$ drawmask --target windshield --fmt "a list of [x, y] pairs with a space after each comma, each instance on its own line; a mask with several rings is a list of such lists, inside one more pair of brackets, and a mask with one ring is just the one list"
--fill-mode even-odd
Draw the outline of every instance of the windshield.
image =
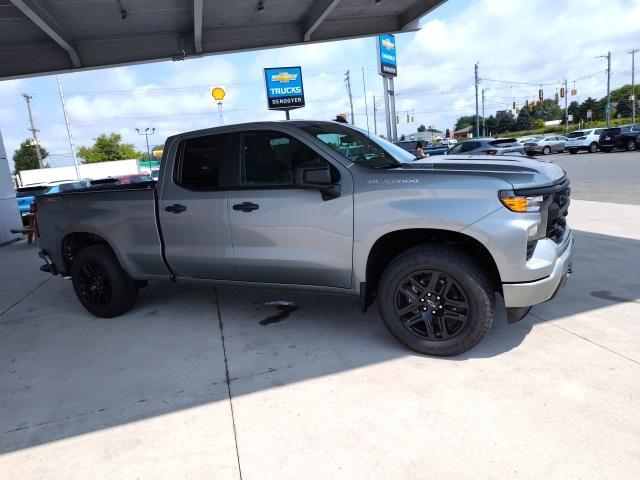
[[403, 163], [408, 163], [414, 161], [416, 157], [402, 148], [374, 135], [367, 134], [367, 132], [358, 128], [335, 124], [315, 124], [300, 127], [305, 131], [314, 136], [341, 154], [350, 161], [369, 168], [391, 168], [396, 167]]

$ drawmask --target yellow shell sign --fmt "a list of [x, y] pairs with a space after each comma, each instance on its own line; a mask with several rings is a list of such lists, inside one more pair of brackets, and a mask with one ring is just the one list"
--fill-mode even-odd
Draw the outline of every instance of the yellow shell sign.
[[224, 98], [226, 93], [224, 89], [221, 87], [216, 87], [212, 88], [211, 93], [212, 97], [217, 101], [222, 101]]

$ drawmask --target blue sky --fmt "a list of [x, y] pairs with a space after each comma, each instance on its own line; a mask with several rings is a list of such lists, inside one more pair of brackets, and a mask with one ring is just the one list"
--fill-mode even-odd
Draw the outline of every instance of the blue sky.
[[[396, 81], [397, 110], [402, 113], [398, 133], [414, 132], [419, 124], [433, 125], [440, 129], [451, 128], [457, 117], [474, 113], [473, 65], [478, 60], [486, 94], [487, 115], [534, 98], [539, 87], [504, 83], [495, 80], [552, 84], [544, 86], [547, 97], [552, 97], [564, 77], [575, 79], [580, 98], [604, 96], [606, 86], [605, 61], [594, 58], [611, 50], [613, 55], [612, 88], [630, 82], [630, 49], [640, 47], [640, 0], [450, 0], [424, 18], [420, 32], [397, 35], [399, 75]], [[211, 86], [220, 85], [228, 90], [223, 109], [225, 123], [284, 118], [284, 113], [267, 111], [261, 69], [270, 66], [302, 65], [307, 106], [291, 113], [292, 118], [331, 119], [338, 113], [350, 111], [343, 78], [347, 69], [351, 72], [356, 124], [366, 128], [365, 92], [361, 75], [364, 68], [370, 127], [373, 131], [372, 98], [382, 99], [382, 81], [376, 72], [375, 39], [366, 38], [352, 40], [214, 56], [180, 62], [164, 62], [65, 74], [63, 80], [76, 146], [89, 145], [97, 135], [114, 131], [143, 151], [145, 138], [137, 135], [135, 128], [156, 127], [156, 133], [151, 139], [152, 144], [162, 144], [165, 137], [179, 132], [219, 125], [216, 106], [210, 95]], [[20, 142], [29, 137], [27, 109], [22, 93], [33, 94], [33, 108], [41, 142], [52, 153], [47, 162], [54, 166], [72, 163], [54, 75], [20, 80], [0, 82], [0, 126], [9, 158]], [[378, 132], [384, 132], [383, 115], [378, 112]], [[407, 124], [405, 112], [416, 120]]]

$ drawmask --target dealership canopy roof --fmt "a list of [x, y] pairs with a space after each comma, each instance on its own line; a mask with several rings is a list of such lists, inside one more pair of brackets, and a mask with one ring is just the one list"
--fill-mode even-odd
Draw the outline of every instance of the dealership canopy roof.
[[446, 0], [0, 0], [0, 79], [169, 59], [180, 60], [188, 57], [236, 51], [341, 39], [417, 29], [419, 18]]

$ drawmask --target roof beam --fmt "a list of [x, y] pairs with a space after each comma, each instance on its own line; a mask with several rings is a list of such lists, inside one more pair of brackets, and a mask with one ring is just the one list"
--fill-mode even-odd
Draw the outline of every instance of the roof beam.
[[193, 32], [194, 38], [194, 46], [196, 54], [200, 54], [203, 53], [202, 37], [203, 25], [203, 0], [194, 0], [193, 5], [193, 12], [194, 28]]
[[428, 13], [446, 1], [447, 0], [418, 0], [404, 11], [400, 16], [400, 29], [404, 31], [413, 31], [419, 29], [419, 20]]
[[313, 2], [313, 5], [306, 16], [303, 23], [304, 37], [304, 41], [307, 42], [311, 40], [311, 36], [315, 31], [338, 4], [341, 0], [318, 0]]
[[82, 65], [78, 54], [71, 39], [50, 14], [35, 0], [10, 0], [16, 7], [61, 47], [66, 51], [69, 56], [74, 67], [81, 67]]

